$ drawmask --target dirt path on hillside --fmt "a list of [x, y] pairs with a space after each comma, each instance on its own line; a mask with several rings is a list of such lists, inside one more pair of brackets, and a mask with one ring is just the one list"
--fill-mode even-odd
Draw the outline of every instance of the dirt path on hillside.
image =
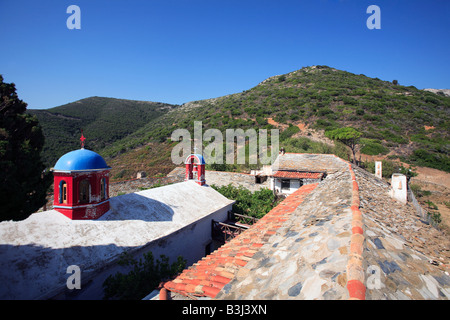
[[422, 180], [446, 187], [448, 189], [450, 189], [450, 173], [445, 172], [435, 169], [423, 167], [417, 167], [416, 172], [417, 170], [418, 176], [415, 178], [418, 180]]
[[[431, 168], [425, 167], [414, 167], [414, 171], [416, 171], [418, 175], [413, 180], [420, 180], [425, 182], [439, 185], [444, 187], [450, 190], [450, 173]], [[387, 158], [388, 155], [376, 155], [376, 156], [361, 154], [358, 152], [356, 155], [358, 160], [361, 155], [361, 161], [368, 161], [372, 162], [377, 161], [381, 161]], [[398, 160], [391, 160], [391, 161], [400, 163], [402, 165], [406, 168], [410, 168], [410, 165], [402, 162]]]
[[[416, 171], [419, 175], [412, 178], [411, 183], [420, 186], [422, 190], [430, 191], [432, 195], [419, 197], [418, 200], [422, 207], [431, 213], [441, 213], [442, 222], [440, 228], [450, 236], [450, 174], [436, 169], [421, 167], [417, 167]], [[431, 201], [436, 207], [427, 203], [427, 201]]]
[[[297, 126], [300, 130], [301, 131], [297, 133], [292, 136], [293, 138], [306, 137], [311, 140], [317, 142], [321, 142], [331, 146], [334, 147], [334, 143], [331, 139], [327, 138], [324, 134], [324, 130], [318, 130], [310, 129], [308, 125], [302, 122], [295, 123], [294, 121], [293, 125]], [[266, 119], [268, 123], [281, 129], [282, 130], [283, 130], [289, 127], [285, 124], [281, 124], [277, 122], [272, 118], [268, 118]]]

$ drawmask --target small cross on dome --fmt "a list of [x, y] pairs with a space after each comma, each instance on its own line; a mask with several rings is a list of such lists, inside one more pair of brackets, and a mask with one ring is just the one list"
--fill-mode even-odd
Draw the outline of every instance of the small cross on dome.
[[81, 130], [81, 139], [80, 137], [81, 143], [81, 148], [85, 149], [84, 148], [84, 142], [86, 139], [83, 134], [83, 130]]

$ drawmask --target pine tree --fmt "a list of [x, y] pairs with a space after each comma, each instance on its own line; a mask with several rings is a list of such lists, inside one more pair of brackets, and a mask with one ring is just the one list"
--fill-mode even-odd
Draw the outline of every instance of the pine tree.
[[341, 142], [350, 148], [352, 152], [353, 156], [353, 163], [356, 163], [356, 149], [360, 141], [360, 137], [362, 136], [362, 133], [355, 129], [351, 127], [345, 127], [343, 128], [338, 128], [331, 131], [326, 131], [325, 135], [332, 140]]
[[45, 168], [41, 160], [40, 155], [44, 142], [44, 137], [37, 118], [26, 113], [27, 104], [18, 98], [14, 83], [5, 83], [1, 74], [0, 77], [0, 221], [9, 220], [22, 220], [26, 218], [45, 204], [47, 190], [51, 183], [51, 174], [43, 172]]

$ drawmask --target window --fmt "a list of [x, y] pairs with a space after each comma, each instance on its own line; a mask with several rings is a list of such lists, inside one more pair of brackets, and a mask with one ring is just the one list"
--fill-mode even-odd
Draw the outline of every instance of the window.
[[290, 180], [281, 180], [281, 189], [284, 190], [289, 190], [290, 188]]
[[106, 179], [104, 178], [103, 177], [100, 181], [100, 188], [101, 200], [105, 200], [107, 198], [106, 189], [107, 189], [106, 186]]
[[67, 184], [63, 179], [59, 184], [59, 203], [67, 203]]
[[89, 179], [88, 181], [87, 179], [80, 182], [79, 198], [79, 202], [82, 203], [89, 203], [90, 201], [90, 186]]

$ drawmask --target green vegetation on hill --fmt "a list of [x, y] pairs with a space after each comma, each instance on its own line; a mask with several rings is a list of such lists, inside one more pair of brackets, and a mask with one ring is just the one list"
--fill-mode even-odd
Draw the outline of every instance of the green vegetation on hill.
[[[338, 143], [334, 149], [324, 144], [320, 144], [299, 136], [298, 123], [306, 124], [311, 129], [322, 130], [326, 133], [338, 128], [353, 127], [362, 133], [360, 144], [364, 153], [372, 155], [394, 152], [404, 161], [415, 165], [426, 166], [450, 172], [449, 142], [450, 122], [450, 97], [416, 89], [412, 86], [403, 86], [391, 82], [338, 70], [325, 66], [306, 67], [284, 75], [271, 77], [253, 88], [242, 92], [217, 98], [190, 102], [180, 106], [175, 106], [118, 100], [111, 109], [102, 104], [102, 98], [96, 98], [89, 104], [82, 100], [65, 106], [38, 112], [42, 114], [52, 112], [52, 120], [45, 120], [42, 124], [48, 143], [45, 147], [44, 158], [46, 162], [78, 146], [79, 130], [82, 126], [90, 146], [107, 158], [119, 158], [131, 151], [152, 143], [164, 145], [164, 150], [171, 144], [170, 137], [173, 130], [183, 128], [189, 130], [193, 139], [193, 121], [203, 121], [203, 132], [210, 128], [220, 129], [225, 136], [225, 129], [276, 129], [267, 119], [271, 118], [285, 128], [280, 135], [281, 145], [288, 152], [318, 152], [322, 150], [345, 157], [348, 151]], [[63, 141], [69, 141], [73, 144], [61, 150]], [[62, 124], [68, 125], [69, 130], [61, 131]], [[248, 167], [244, 166], [223, 169], [244, 169]], [[94, 113], [87, 117], [88, 112]]]
[[[194, 108], [188, 117], [178, 114], [181, 110], [167, 115], [180, 127], [190, 127], [193, 120], [203, 121], [204, 128], [273, 128], [266, 120], [271, 117], [277, 122], [284, 125], [303, 123], [308, 124], [310, 128], [326, 130], [325, 132], [344, 127], [353, 127], [362, 133], [361, 137], [365, 143], [363, 150], [371, 154], [385, 154], [394, 149], [401, 150], [402, 159], [417, 165], [426, 166], [449, 171], [450, 97], [392, 83], [323, 66], [303, 68], [285, 75], [269, 78], [250, 90], [214, 99], [203, 100], [190, 103]], [[282, 135], [290, 136], [293, 129], [289, 128]]]
[[65, 153], [80, 147], [81, 128], [86, 138], [86, 147], [98, 152], [108, 146], [112, 145], [140, 128], [176, 107], [172, 105], [160, 103], [129, 100], [98, 97], [91, 97], [53, 108], [44, 110], [27, 110], [37, 117], [42, 128], [46, 139], [43, 155], [43, 159], [47, 166], [53, 166], [59, 157]]

